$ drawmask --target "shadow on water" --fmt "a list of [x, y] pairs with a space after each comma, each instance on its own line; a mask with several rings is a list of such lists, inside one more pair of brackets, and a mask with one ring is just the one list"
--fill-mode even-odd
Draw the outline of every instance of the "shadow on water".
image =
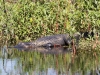
[[30, 52], [30, 51], [32, 52], [36, 51], [34, 52], [39, 52], [45, 54], [64, 54], [72, 51], [71, 48], [65, 47], [57, 47], [53, 48], [49, 47], [48, 48], [44, 47], [38, 47], [34, 48], [16, 48], [20, 51], [26, 51]]
[[1, 66], [0, 71], [0, 75], [100, 75], [99, 70], [100, 72], [100, 60], [99, 56], [100, 57], [99, 53], [97, 53], [93, 51], [84, 51], [78, 50], [76, 54], [76, 55], [73, 56], [70, 48], [59, 47], [50, 49], [45, 48], [41, 47], [40, 47], [33, 49], [22, 49], [8, 48], [5, 46], [1, 48], [0, 55], [0, 62]]

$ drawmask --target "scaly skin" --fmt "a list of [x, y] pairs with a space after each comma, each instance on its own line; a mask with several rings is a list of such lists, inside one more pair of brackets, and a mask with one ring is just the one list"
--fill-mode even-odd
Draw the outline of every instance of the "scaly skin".
[[[32, 42], [20, 43], [14, 47], [17, 48], [30, 48], [43, 47], [47, 47], [51, 46], [49, 47], [56, 45], [65, 46], [69, 46], [72, 42], [71, 38], [69, 34], [56, 34], [58, 35], [53, 35], [40, 38], [39, 38], [36, 40]], [[76, 43], [78, 43], [79, 39], [79, 34], [76, 33], [72, 36], [76, 39]]]

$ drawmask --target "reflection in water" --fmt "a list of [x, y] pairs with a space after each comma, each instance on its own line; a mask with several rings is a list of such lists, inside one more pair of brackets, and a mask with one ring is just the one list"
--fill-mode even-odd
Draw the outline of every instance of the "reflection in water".
[[100, 75], [100, 65], [99, 67], [100, 62], [99, 57], [100, 57], [98, 52], [94, 51], [96, 50], [90, 51], [84, 51], [78, 50], [75, 56], [72, 56], [72, 53], [70, 48], [66, 48], [60, 47], [50, 49], [39, 47], [35, 49], [18, 49], [8, 48], [5, 46], [1, 49], [0, 54], [0, 65], [1, 63], [0, 71], [0, 75]]
[[65, 47], [59, 47], [51, 48], [47, 47], [49, 48], [41, 47], [37, 47], [35, 48], [17, 48], [18, 50], [23, 51], [35, 51], [47, 54], [58, 54], [62, 53], [60, 54], [70, 52], [72, 51], [71, 48]]
[[17, 64], [17, 59], [12, 59], [14, 60], [8, 59], [0, 59], [0, 70], [2, 70], [0, 74], [1, 75], [13, 75], [11, 74], [16, 75], [17, 74], [18, 75], [20, 73], [20, 69], [19, 71], [20, 67], [19, 69], [15, 69], [15, 65]]

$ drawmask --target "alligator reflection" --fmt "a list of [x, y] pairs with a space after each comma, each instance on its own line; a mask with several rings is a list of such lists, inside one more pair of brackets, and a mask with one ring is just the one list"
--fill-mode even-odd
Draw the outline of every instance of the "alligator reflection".
[[47, 47], [49, 48], [43, 47], [38, 47], [34, 48], [15, 48], [21, 51], [35, 51], [47, 54], [60, 54], [70, 52], [72, 51], [72, 49], [67, 47], [57, 47], [53, 48]]
[[[70, 48], [59, 47], [55, 48], [51, 48], [51, 49], [40, 47], [33, 49], [14, 49], [5, 47], [2, 49], [4, 53], [2, 53], [3, 57], [2, 56], [3, 62], [3, 66], [2, 65], [1, 63], [1, 67], [2, 67], [4, 68], [5, 72], [6, 73], [10, 75], [16, 75], [16, 73], [20, 75], [28, 75], [26, 74], [31, 75], [99, 75], [100, 73], [99, 74], [100, 68], [100, 56], [99, 52], [94, 51], [96, 50], [88, 51], [80, 51], [82, 50], [77, 51], [76, 55], [74, 56], [72, 56], [72, 52], [71, 52]], [[12, 68], [11, 66], [12, 69], [11, 70], [9, 69], [8, 71], [8, 67], [11, 60], [11, 64]], [[0, 74], [3, 75], [5, 74]]]

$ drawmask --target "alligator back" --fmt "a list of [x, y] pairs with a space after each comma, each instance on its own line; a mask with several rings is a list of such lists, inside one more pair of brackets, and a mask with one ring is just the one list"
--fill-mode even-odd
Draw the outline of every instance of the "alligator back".
[[[69, 35], [70, 34], [58, 34], [56, 35], [48, 36], [40, 38], [39, 38], [36, 40], [32, 42], [19, 43], [19, 44], [14, 47], [17, 48], [33, 48], [42, 46], [46, 46], [49, 47], [50, 45], [50, 44], [54, 46], [55, 45], [61, 45], [62, 46], [67, 45], [67, 46], [71, 43], [71, 39]], [[49, 44], [48, 45], [48, 43], [49, 43]]]
[[71, 39], [69, 35], [70, 34], [59, 34], [50, 36], [43, 37], [38, 39], [33, 42], [35, 45], [36, 46], [42, 46], [47, 44], [50, 43], [54, 45], [56, 44], [61, 45], [69, 45], [71, 43]]

